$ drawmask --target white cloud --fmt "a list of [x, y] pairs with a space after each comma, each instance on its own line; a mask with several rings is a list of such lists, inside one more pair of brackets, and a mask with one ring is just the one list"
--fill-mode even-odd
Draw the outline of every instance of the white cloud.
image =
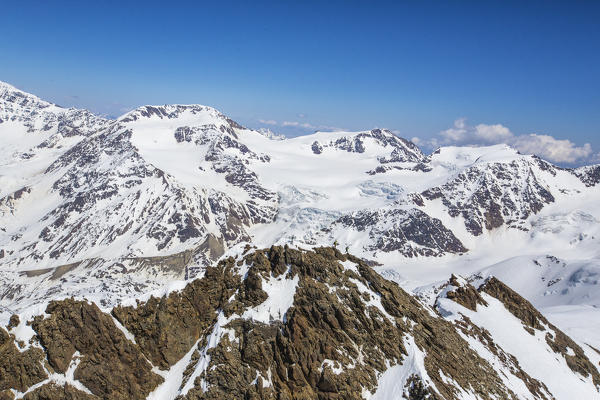
[[305, 122], [291, 121], [284, 121], [280, 124], [285, 127], [287, 126], [298, 127], [300, 127], [310, 129], [316, 129], [317, 127], [311, 124]]
[[411, 142], [412, 142], [418, 146], [425, 144], [425, 143], [421, 138], [417, 137], [413, 137], [411, 140]]
[[480, 124], [475, 127], [474, 135], [478, 138], [486, 142], [493, 143], [504, 142], [502, 141], [510, 140], [514, 136], [510, 130], [506, 127], [500, 124], [490, 125]]
[[456, 142], [462, 142], [467, 138], [468, 132], [466, 128], [466, 118], [461, 118], [454, 121], [454, 127], [441, 132], [440, 134], [445, 142], [449, 143]]
[[484, 145], [505, 143], [525, 154], [535, 154], [552, 162], [573, 163], [591, 158], [593, 152], [590, 143], [579, 146], [567, 139], [561, 140], [548, 135], [538, 134], [515, 135], [510, 129], [500, 124], [479, 124], [475, 126], [469, 126], [464, 117], [454, 121], [453, 127], [439, 133], [439, 138], [432, 138], [428, 143], [432, 147], [455, 144], [460, 145]]
[[466, 123], [466, 118], [460, 118], [454, 121], [454, 126], [439, 133], [442, 138], [441, 143], [450, 144], [477, 141], [492, 143], [498, 143], [508, 140], [514, 136], [508, 128], [500, 124], [490, 125], [484, 124], [480, 124], [474, 127], [468, 126]]
[[530, 134], [515, 137], [511, 144], [521, 152], [527, 154], [534, 154], [551, 161], [557, 162], [574, 163], [582, 159], [586, 159], [592, 155], [592, 150], [591, 145], [587, 143], [580, 147], [578, 147], [568, 139], [560, 140], [548, 135]]
[[[258, 122], [264, 125], [268, 125], [275, 126], [296, 128], [315, 131], [316, 130], [339, 131], [345, 130], [344, 129], [336, 127], [325, 125], [318, 125], [312, 124], [308, 122], [294, 121], [285, 121], [279, 122], [275, 120], [269, 119], [259, 119]], [[304, 113], [299, 115], [304, 116]]]

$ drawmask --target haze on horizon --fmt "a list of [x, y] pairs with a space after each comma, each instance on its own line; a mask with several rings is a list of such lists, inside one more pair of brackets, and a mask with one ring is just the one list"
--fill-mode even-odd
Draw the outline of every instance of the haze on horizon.
[[462, 2], [458, 5], [443, 2], [395, 3], [338, 2], [293, 4], [280, 2], [209, 4], [181, 3], [166, 7], [164, 2], [83, 4], [66, 1], [54, 3], [4, 4], [3, 9], [0, 80], [60, 105], [87, 108], [96, 113], [113, 117], [144, 104], [195, 103], [213, 106], [248, 127], [296, 136], [319, 130], [387, 128], [429, 150], [440, 145], [506, 143], [564, 165], [580, 165], [599, 161], [600, 147], [600, 23], [600, 4], [591, 2], [485, 2]]

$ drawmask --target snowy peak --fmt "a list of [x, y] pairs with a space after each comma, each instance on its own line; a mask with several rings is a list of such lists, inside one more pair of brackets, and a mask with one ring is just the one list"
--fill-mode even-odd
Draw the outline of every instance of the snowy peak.
[[157, 145], [167, 145], [175, 139], [179, 143], [193, 143], [199, 146], [209, 145], [241, 149], [243, 153], [250, 152], [247, 146], [239, 141], [239, 135], [250, 131], [243, 127], [214, 108], [200, 105], [166, 105], [162, 106], [143, 106], [124, 115], [116, 121], [134, 132], [134, 140], [141, 149], [147, 144], [153, 146], [149, 141]]
[[333, 149], [340, 150], [352, 153], [369, 153], [378, 152], [379, 149], [385, 149], [385, 153], [377, 156], [381, 163], [402, 162], [420, 162], [425, 161], [426, 157], [415, 144], [405, 139], [399, 137], [387, 130], [374, 129], [370, 131], [352, 133], [342, 132], [318, 132], [314, 134], [306, 136], [303, 141], [312, 140], [311, 148], [314, 154], [320, 154], [326, 149]]
[[574, 170], [574, 174], [581, 179], [581, 180], [586, 186], [591, 187], [597, 185], [600, 181], [600, 164], [595, 164], [597, 165], [593, 165], [581, 167]]
[[[213, 108], [197, 105], [141, 106], [115, 121], [103, 120], [85, 111], [58, 109], [51, 114], [29, 111], [20, 106], [13, 119], [0, 125], [0, 134], [13, 139], [18, 151], [5, 154], [7, 162], [15, 167], [0, 178], [7, 181], [5, 197], [0, 197], [0, 248], [7, 264], [22, 266], [34, 261], [52, 267], [99, 257], [116, 258], [192, 251], [202, 263], [219, 256], [230, 245], [249, 240], [248, 229], [254, 224], [271, 222], [276, 210], [276, 195], [261, 185], [256, 174], [248, 168], [248, 163], [268, 163], [268, 156], [254, 152], [237, 138], [245, 129]], [[31, 174], [23, 174], [23, 167], [30, 166]]]
[[52, 104], [48, 102], [42, 100], [36, 96], [22, 91], [7, 83], [0, 81], [0, 100], [4, 103], [12, 103], [19, 106], [23, 107], [36, 108], [46, 108], [51, 106]]
[[180, 120], [190, 122], [197, 126], [214, 126], [219, 129], [225, 126], [230, 133], [235, 129], [243, 130], [243, 127], [217, 110], [211, 107], [200, 105], [172, 105], [154, 106], [146, 105], [133, 110], [118, 118], [118, 122], [125, 123], [148, 119], [154, 122], [161, 120]]
[[[470, 246], [454, 229], [456, 220], [464, 222], [468, 235], [478, 236], [501, 226], [529, 229], [528, 218], [556, 200], [572, 175], [534, 157], [524, 156], [504, 145], [475, 148], [444, 147], [426, 157], [415, 144], [384, 129], [359, 132], [321, 132], [297, 138], [273, 140], [258, 132], [246, 129], [212, 107], [200, 105], [142, 106], [111, 122], [81, 110], [67, 110], [42, 102], [50, 112], [24, 107], [17, 100], [12, 109], [2, 108], [11, 120], [0, 125], [7, 151], [0, 155], [14, 167], [14, 176], [4, 186], [5, 204], [10, 204], [9, 215], [16, 215], [28, 202], [13, 195], [26, 188], [31, 199], [57, 194], [61, 197], [31, 205], [37, 218], [22, 225], [0, 221], [8, 230], [4, 245], [15, 255], [20, 251], [40, 258], [47, 248], [39, 242], [72, 244], [68, 260], [86, 255], [88, 248], [73, 243], [97, 243], [136, 233], [122, 244], [122, 254], [145, 255], [140, 241], [153, 237], [145, 251], [181, 251], [206, 239], [210, 233], [231, 243], [252, 238], [250, 231], [253, 224], [271, 223], [277, 214], [280, 232], [264, 235], [279, 241], [301, 236], [305, 245], [313, 244], [320, 240], [335, 241], [364, 252], [396, 252], [409, 257], [465, 253]], [[77, 221], [87, 220], [90, 229], [78, 238], [63, 231], [64, 212], [75, 209], [81, 213]], [[159, 210], [142, 204], [163, 204], [156, 182], [161, 180], [176, 201], [164, 215], [145, 215]], [[114, 208], [113, 222], [96, 217], [110, 197]], [[19, 93], [20, 98], [40, 99], [3, 84], [4, 93]], [[575, 175], [594, 183], [594, 170], [580, 170]], [[134, 230], [114, 228], [115, 221], [138, 227]], [[190, 207], [199, 197], [209, 202], [200, 208]], [[20, 176], [22, 165], [31, 165], [32, 174]], [[235, 206], [237, 223], [224, 215]], [[148, 219], [130, 221], [134, 211]], [[345, 233], [349, 228], [356, 233], [357, 242]], [[147, 221], [157, 221], [157, 226], [142, 227]], [[222, 209], [217, 198], [226, 200], [228, 206]], [[578, 190], [584, 185], [570, 184], [569, 190]], [[149, 233], [164, 228], [169, 234]]]
[[[504, 154], [491, 156], [489, 152], [483, 152], [466, 160], [466, 167], [457, 171], [456, 175], [442, 185], [425, 190], [422, 194], [425, 199], [432, 201], [439, 199], [447, 209], [450, 216], [463, 218], [466, 229], [475, 236], [481, 235], [485, 230], [489, 231], [504, 225], [512, 228], [528, 229], [526, 222], [528, 218], [542, 210], [546, 205], [554, 202], [559, 190], [567, 188], [554, 187], [552, 180], [561, 170], [533, 156], [520, 156], [513, 154], [510, 148], [504, 148]], [[440, 162], [435, 154], [431, 162]], [[465, 160], [466, 157], [455, 157], [459, 160]], [[456, 153], [458, 149], [451, 149]]]
[[[62, 113], [66, 110], [40, 99], [36, 96], [22, 91], [6, 83], [0, 82], [0, 122], [17, 121], [23, 122], [29, 125], [33, 131], [33, 121], [41, 119], [51, 122], [52, 118], [56, 118], [56, 114]], [[44, 126], [39, 126], [39, 129], [43, 129]]]
[[[86, 136], [108, 124], [107, 120], [97, 116], [86, 110], [80, 110], [72, 108], [66, 109], [40, 99], [36, 96], [19, 90], [8, 84], [0, 82], [0, 123], [4, 122], [11, 125], [5, 128], [14, 131], [24, 127], [28, 133], [46, 134], [47, 138], [55, 133], [64, 137], [81, 135]], [[0, 133], [4, 136], [11, 133]], [[58, 138], [53, 138], [52, 141], [58, 141]]]
[[459, 168], [463, 168], [473, 166], [476, 164], [483, 164], [493, 162], [509, 162], [524, 157], [517, 150], [506, 144], [499, 144], [497, 145], [472, 147], [474, 146], [449, 146], [441, 147], [434, 151], [431, 157], [431, 163], [435, 165], [440, 165], [455, 166]]
[[[152, 267], [152, 273], [126, 269], [132, 281], [145, 280], [148, 290], [164, 285], [164, 276], [192, 278], [213, 260], [245, 242], [265, 246], [291, 244], [307, 248], [332, 243], [375, 262], [428, 258], [451, 259], [470, 254], [498, 233], [511, 240], [542, 229], [536, 215], [572, 199], [594, 194], [595, 168], [567, 171], [503, 145], [475, 148], [444, 147], [428, 157], [413, 143], [381, 128], [359, 132], [324, 132], [276, 141], [261, 133], [245, 128], [212, 107], [197, 105], [142, 106], [115, 120], [105, 120], [82, 110], [66, 110], [52, 105], [36, 110], [4, 100], [11, 108], [0, 108], [9, 118], [0, 124], [3, 146], [0, 152], [0, 249], [4, 274], [0, 279], [20, 296], [0, 298], [2, 306], [18, 308], [24, 299], [33, 302], [67, 293], [78, 293], [70, 283], [92, 276], [97, 286], [114, 282], [115, 266], [132, 264], [132, 259], [157, 260], [181, 257], [177, 268]], [[98, 269], [88, 275], [84, 268], [74, 269], [66, 282], [51, 280], [45, 275], [26, 277], [19, 274], [38, 269], [58, 268], [75, 263], [92, 264]], [[122, 283], [110, 294], [101, 294], [101, 300], [112, 303], [129, 294], [130, 284]]]

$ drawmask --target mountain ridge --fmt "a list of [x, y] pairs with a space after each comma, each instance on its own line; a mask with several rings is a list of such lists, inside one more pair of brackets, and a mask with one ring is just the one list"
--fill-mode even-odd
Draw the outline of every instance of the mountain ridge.
[[[427, 313], [445, 313], [430, 301], [448, 286], [448, 276], [497, 277], [524, 296], [531, 303], [523, 307], [538, 308], [548, 323], [534, 326], [535, 345], [572, 354], [565, 348], [541, 338], [559, 329], [581, 348], [578, 357], [596, 361], [594, 349], [600, 348], [600, 339], [593, 331], [593, 324], [581, 324], [600, 316], [600, 281], [598, 165], [573, 169], [558, 167], [533, 155], [524, 155], [505, 145], [482, 147], [444, 147], [426, 155], [415, 144], [384, 129], [356, 132], [323, 132], [281, 140], [240, 125], [212, 107], [197, 105], [143, 106], [111, 121], [85, 111], [59, 108], [34, 96], [0, 95], [0, 137], [5, 144], [0, 150], [0, 325], [7, 325], [16, 313], [22, 321], [32, 321], [49, 307], [68, 314], [83, 308], [112, 331], [103, 313], [123, 309], [120, 325], [134, 327], [141, 303], [164, 302], [173, 293], [182, 293], [224, 260], [242, 260], [250, 248], [279, 249], [272, 254], [329, 254], [331, 265], [352, 259], [411, 292]], [[450, 302], [444, 317], [469, 345], [488, 349], [478, 351], [500, 375], [495, 391], [504, 386], [524, 398], [552, 398], [556, 389], [526, 361], [525, 356], [488, 317], [493, 310], [519, 328], [508, 308], [481, 294], [476, 307], [461, 309]], [[238, 283], [253, 294], [241, 302], [252, 306], [243, 310], [268, 325], [263, 314], [251, 314], [269, 307], [280, 310], [283, 304], [253, 287], [259, 280], [273, 292], [289, 290], [296, 284], [277, 263], [267, 268], [274, 276], [243, 277]], [[445, 385], [454, 388], [445, 393], [461, 399], [470, 389], [444, 380], [448, 371], [432, 386], [435, 371], [426, 371], [397, 391], [429, 396]], [[201, 337], [193, 333], [178, 353], [159, 360], [155, 355], [143, 355], [168, 368], [194, 354], [191, 346]], [[378, 294], [365, 282], [344, 281], [343, 287], [378, 308]], [[307, 380], [310, 387], [333, 398], [337, 373]], [[372, 377], [385, 373], [380, 365], [377, 374], [360, 378], [369, 391], [392, 385], [393, 378]], [[421, 347], [398, 337], [412, 363], [419, 364]], [[44, 386], [47, 393], [67, 395], [79, 388], [71, 386]], [[65, 359], [56, 365], [64, 376], [78, 370]], [[339, 371], [340, 365], [330, 357], [320, 370]], [[202, 398], [207, 382], [185, 389]], [[95, 311], [79, 303], [63, 303], [67, 297], [96, 304]], [[285, 366], [300, 382], [311, 374]], [[489, 332], [502, 351], [483, 340]], [[259, 371], [261, 381], [269, 380], [266, 369]], [[567, 319], [565, 306], [579, 319]], [[244, 336], [244, 323], [233, 329]], [[221, 333], [222, 324], [208, 326]], [[386, 321], [388, 309], [378, 309]], [[333, 244], [336, 249], [317, 250]], [[19, 324], [18, 332], [30, 330]], [[234, 377], [242, 384], [247, 377]]]
[[[293, 243], [308, 245], [337, 242], [370, 260], [393, 253], [403, 257], [442, 256], [469, 252], [477, 242], [474, 237], [506, 227], [529, 231], [528, 219], [559, 199], [561, 192], [575, 193], [594, 187], [595, 166], [569, 171], [501, 145], [484, 148], [444, 147], [425, 156], [415, 144], [386, 130], [355, 132], [318, 132], [308, 136], [272, 141], [259, 132], [244, 128], [216, 109], [199, 105], [142, 106], [114, 120], [87, 120], [74, 111], [59, 110], [66, 118], [47, 129], [38, 122], [41, 114], [17, 103], [10, 111], [21, 119], [0, 123], [3, 137], [13, 137], [21, 151], [0, 153], [5, 172], [0, 177], [4, 188], [0, 202], [0, 253], [4, 264], [18, 271], [53, 268], [96, 258], [118, 264], [130, 258], [165, 256], [193, 252], [188, 271], [197, 271], [240, 242], [267, 240], [262, 245]], [[42, 111], [51, 105], [30, 95], [43, 103]], [[208, 253], [197, 254], [199, 247]]]
[[14, 315], [6, 330], [0, 328], [1, 350], [7, 358], [0, 358], [0, 367], [20, 368], [40, 359], [44, 370], [26, 369], [20, 382], [0, 380], [0, 394], [24, 399], [63, 398], [62, 391], [71, 392], [74, 398], [147, 399], [208, 398], [379, 399], [402, 397], [412, 399], [447, 399], [480, 398], [537, 399], [566, 398], [558, 385], [535, 368], [498, 332], [486, 330], [485, 315], [495, 306], [515, 326], [510, 335], [530, 343], [529, 351], [548, 352], [556, 377], [570, 384], [568, 391], [597, 397], [600, 386], [600, 374], [576, 343], [554, 327], [527, 302], [498, 280], [490, 279], [477, 289], [454, 275], [432, 309], [420, 303], [395, 284], [382, 278], [360, 259], [328, 247], [300, 250], [274, 246], [269, 249], [247, 249], [237, 258], [230, 257], [206, 269], [205, 275], [162, 297], [154, 297], [102, 312], [95, 304], [73, 299], [49, 302], [44, 315], [35, 316], [26, 329], [27, 320]]

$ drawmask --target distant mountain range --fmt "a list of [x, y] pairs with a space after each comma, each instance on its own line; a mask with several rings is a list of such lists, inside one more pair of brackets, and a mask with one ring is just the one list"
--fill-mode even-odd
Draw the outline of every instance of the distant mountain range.
[[[426, 155], [413, 143], [381, 128], [362, 132], [321, 132], [290, 139], [245, 128], [213, 108], [199, 105], [143, 106], [111, 121], [83, 110], [61, 108], [0, 81], [0, 326], [0, 358], [12, 361], [0, 361], [0, 399], [111, 398], [323, 398], [490, 398], [539, 399], [600, 398], [600, 315], [600, 164], [568, 170], [502, 145], [483, 147], [444, 147]], [[110, 377], [108, 366], [123, 374]]]

